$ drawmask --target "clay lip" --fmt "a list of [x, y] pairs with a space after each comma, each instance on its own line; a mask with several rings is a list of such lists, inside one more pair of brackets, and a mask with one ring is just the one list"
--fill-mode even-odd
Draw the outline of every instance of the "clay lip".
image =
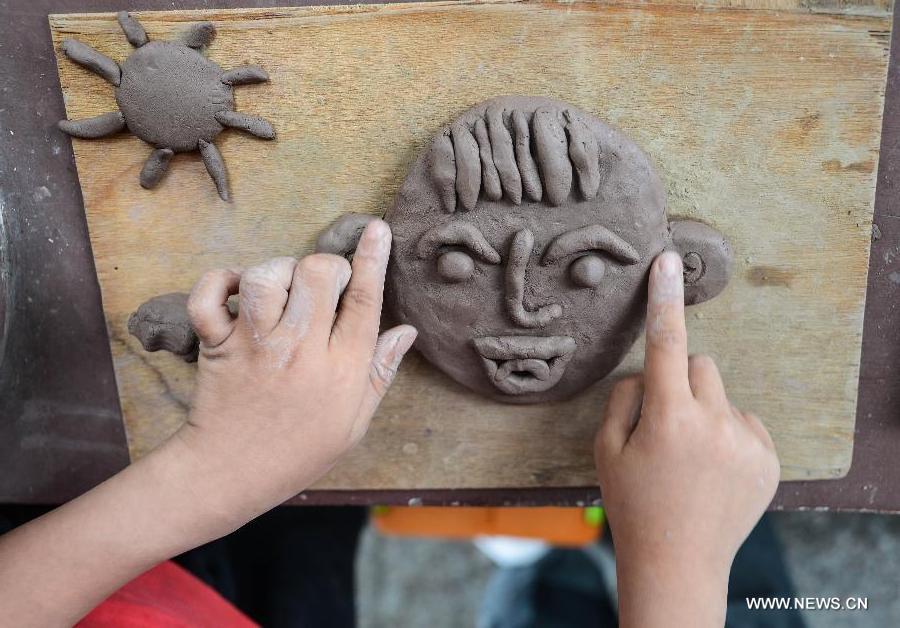
[[505, 394], [514, 395], [547, 391], [560, 381], [577, 346], [575, 340], [568, 336], [542, 336], [518, 335], [516, 336], [484, 336], [473, 339], [474, 348], [481, 358], [488, 378], [495, 387]]

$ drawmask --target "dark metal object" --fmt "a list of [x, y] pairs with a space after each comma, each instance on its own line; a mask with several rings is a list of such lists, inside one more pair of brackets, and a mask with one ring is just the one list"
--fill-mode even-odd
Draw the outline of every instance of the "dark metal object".
[[20, 2], [0, 0], [0, 209], [6, 237], [4, 274], [8, 280], [3, 354], [0, 372], [0, 500], [28, 503], [61, 501], [74, 497], [124, 466], [128, 460], [104, 320], [98, 308], [100, 299], [69, 140], [54, 128], [56, 120], [65, 117], [47, 23], [47, 9], [78, 9], [78, 3]]
[[[98, 11], [248, 7], [346, 3], [232, 0], [222, 2], [146, 0], [138, 6], [123, 7], [124, 2], [88, 0], [0, 0], [0, 264], [0, 321], [2, 325], [4, 276], [8, 279], [8, 295], [6, 347], [0, 359], [0, 502], [53, 503], [71, 499], [127, 464], [127, 454], [102, 308], [70, 143], [53, 124], [65, 115], [47, 21], [47, 13]], [[874, 217], [880, 237], [873, 241], [865, 319], [854, 462], [848, 477], [839, 480], [783, 483], [773, 504], [774, 509], [826, 508], [836, 510], [900, 512], [900, 347], [900, 47], [892, 45]], [[407, 491], [324, 491], [307, 493], [292, 501], [299, 504], [352, 504], [591, 505], [600, 498], [597, 488], [549, 488], [533, 489], [486, 489]]]

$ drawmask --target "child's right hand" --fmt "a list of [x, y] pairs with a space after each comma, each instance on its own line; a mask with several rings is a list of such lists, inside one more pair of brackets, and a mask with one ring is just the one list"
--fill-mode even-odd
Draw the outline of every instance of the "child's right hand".
[[[158, 448], [78, 498], [0, 538], [0, 624], [20, 626], [72, 625], [111, 593], [157, 563], [223, 535], [308, 487], [364, 435], [375, 410], [391, 383], [402, 358], [415, 339], [416, 329], [404, 324], [378, 334], [383, 288], [391, 241], [389, 225], [377, 219], [365, 228], [351, 264], [335, 255], [312, 255], [299, 260], [280, 257], [241, 273], [223, 270], [207, 273], [195, 287], [187, 306], [201, 343], [198, 379], [189, 420], [175, 435]], [[226, 302], [238, 292], [239, 314], [233, 317]]]
[[[195, 286], [187, 306], [200, 342], [199, 372], [189, 419], [167, 446], [191, 461], [192, 485], [214, 508], [212, 519], [221, 527], [214, 534], [222, 534], [306, 489], [362, 438], [403, 357], [416, 338], [416, 329], [404, 324], [379, 334], [383, 286], [392, 237], [386, 222], [374, 220], [363, 232], [351, 264], [336, 255], [316, 254], [299, 259], [279, 257], [240, 273], [224, 270], [208, 272]], [[238, 315], [233, 317], [226, 304], [230, 296], [239, 293]]]
[[620, 591], [621, 626], [723, 625], [729, 568], [737, 551], [774, 496], [780, 470], [773, 442], [757, 416], [737, 410], [729, 401], [715, 363], [707, 356], [688, 357], [684, 311], [682, 267], [678, 254], [664, 253], [655, 260], [650, 275], [644, 375], [623, 379], [612, 389], [595, 447], [600, 486], [616, 549]]

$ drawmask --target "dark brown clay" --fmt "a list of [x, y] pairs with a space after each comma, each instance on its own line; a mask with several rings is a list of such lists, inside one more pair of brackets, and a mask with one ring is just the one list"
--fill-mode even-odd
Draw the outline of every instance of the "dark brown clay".
[[348, 258], [352, 257], [365, 226], [377, 217], [367, 214], [347, 213], [337, 219], [324, 231], [320, 234], [316, 241], [315, 252], [333, 254]]
[[426, 358], [455, 380], [480, 393], [506, 402], [529, 403], [567, 399], [608, 374], [619, 364], [641, 331], [645, 315], [647, 273], [654, 257], [668, 247], [687, 255], [686, 266], [703, 266], [687, 272], [686, 300], [693, 304], [713, 297], [727, 285], [731, 254], [724, 236], [710, 227], [689, 221], [668, 223], [663, 185], [645, 154], [629, 139], [594, 116], [562, 102], [546, 98], [506, 96], [478, 104], [440, 131], [411, 168], [387, 217], [394, 236], [385, 301], [391, 319], [413, 325], [420, 331], [416, 346]]
[[187, 309], [188, 293], [170, 293], [154, 297], [143, 304], [129, 318], [127, 325], [130, 334], [138, 339], [145, 350], [153, 352], [161, 350], [168, 351], [183, 358], [186, 362], [195, 362], [198, 357], [199, 340], [191, 325]]

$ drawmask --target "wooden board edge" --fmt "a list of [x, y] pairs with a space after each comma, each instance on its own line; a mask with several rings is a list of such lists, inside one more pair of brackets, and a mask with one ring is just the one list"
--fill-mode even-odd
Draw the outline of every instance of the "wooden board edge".
[[[254, 19], [278, 19], [365, 15], [382, 12], [393, 13], [407, 13], [413, 11], [460, 8], [482, 5], [493, 5], [497, 6], [523, 4], [568, 5], [580, 3], [633, 8], [645, 8], [649, 6], [668, 6], [692, 11], [729, 10], [744, 11], [780, 11], [853, 17], [889, 17], [893, 14], [894, 0], [776, 0], [614, 0], [581, 0], [577, 2], [562, 0], [436, 0], [427, 2], [410, 2], [263, 8], [133, 11], [135, 16], [176, 23], [188, 23], [216, 16], [219, 21]], [[52, 29], [64, 30], [67, 20], [107, 22], [115, 18], [116, 12], [98, 12], [94, 13], [48, 13], [48, 21]]]

